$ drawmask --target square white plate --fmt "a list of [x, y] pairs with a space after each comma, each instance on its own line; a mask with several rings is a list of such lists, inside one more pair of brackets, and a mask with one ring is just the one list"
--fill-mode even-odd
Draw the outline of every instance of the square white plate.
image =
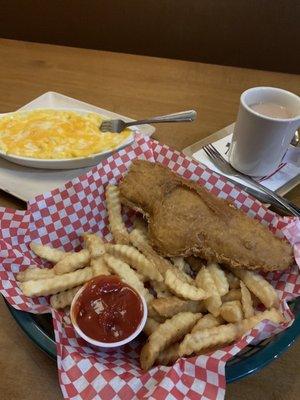
[[[90, 167], [80, 169], [68, 170], [46, 170], [23, 167], [0, 158], [0, 189], [9, 193], [22, 200], [27, 201], [39, 194], [43, 193], [61, 186], [66, 182], [88, 171]], [[75, 99], [69, 97], [55, 92], [47, 92], [19, 109], [20, 110], [31, 110], [39, 108], [50, 108], [57, 109], [61, 108], [68, 109], [80, 109], [98, 113], [106, 117], [114, 119], [121, 118], [126, 121], [132, 121], [132, 119]], [[156, 129], [150, 125], [140, 125], [138, 131], [145, 136], [151, 136]]]

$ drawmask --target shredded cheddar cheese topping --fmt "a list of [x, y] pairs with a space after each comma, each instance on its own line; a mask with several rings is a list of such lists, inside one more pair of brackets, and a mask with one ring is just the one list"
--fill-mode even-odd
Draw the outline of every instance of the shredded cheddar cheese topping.
[[100, 115], [93, 113], [82, 114], [78, 112], [46, 109], [39, 109], [31, 111], [14, 113], [0, 118], [0, 150], [7, 154], [40, 159], [65, 159], [89, 156], [101, 152], [114, 149], [122, 144], [132, 133], [128, 128], [119, 134], [107, 132], [103, 133], [99, 128], [103, 119]]

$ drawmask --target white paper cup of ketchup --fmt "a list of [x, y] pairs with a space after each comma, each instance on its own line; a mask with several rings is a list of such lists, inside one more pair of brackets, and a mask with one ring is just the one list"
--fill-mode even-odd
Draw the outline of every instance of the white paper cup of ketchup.
[[133, 288], [120, 280], [119, 277], [111, 275], [109, 276], [102, 275], [92, 279], [83, 286], [77, 293], [72, 301], [70, 313], [71, 320], [75, 330], [84, 340], [93, 345], [98, 347], [109, 348], [121, 346], [130, 342], [137, 337], [144, 327], [147, 317], [147, 306], [144, 298]]

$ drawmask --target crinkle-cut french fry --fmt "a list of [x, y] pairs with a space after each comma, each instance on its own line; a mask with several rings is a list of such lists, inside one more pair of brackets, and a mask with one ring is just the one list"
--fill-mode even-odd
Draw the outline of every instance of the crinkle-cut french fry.
[[131, 266], [138, 271], [138, 273], [144, 276], [150, 280], [161, 282], [163, 281], [163, 277], [157, 269], [155, 265], [149, 261], [144, 255], [135, 248], [131, 246], [126, 245], [110, 244], [106, 244], [105, 247], [107, 253], [112, 255], [117, 258], [119, 258], [123, 261]]
[[90, 260], [90, 254], [88, 250], [84, 249], [80, 251], [75, 253], [71, 253], [69, 254], [56, 264], [53, 267], [55, 274], [59, 275], [71, 272], [76, 270], [82, 268], [88, 264]]
[[144, 297], [147, 303], [153, 299], [153, 297], [150, 293], [148, 289], [145, 288], [143, 284], [140, 280], [136, 272], [132, 269], [131, 269], [129, 265], [121, 260], [114, 257], [114, 256], [107, 254], [106, 253], [103, 257], [107, 265], [109, 270], [111, 270], [121, 278], [121, 280], [131, 286], [139, 293]]
[[189, 275], [183, 271], [175, 267], [170, 263], [169, 270], [171, 270], [178, 278], [184, 282], [189, 283], [187, 284], [195, 285], [195, 282], [193, 278]]
[[149, 336], [157, 329], [160, 324], [154, 319], [150, 317], [148, 317], [145, 325], [143, 329], [143, 332], [148, 336]]
[[102, 255], [101, 257], [95, 258], [91, 260], [90, 265], [93, 269], [94, 273], [94, 276], [105, 275], [110, 275], [110, 272], [105, 262]]
[[192, 333], [196, 332], [197, 331], [210, 328], [221, 325], [225, 321], [220, 317], [221, 316], [215, 317], [211, 314], [206, 314], [201, 318], [199, 319], [193, 328], [191, 332]]
[[180, 343], [174, 343], [165, 349], [161, 352], [159, 354], [156, 360], [156, 364], [159, 365], [165, 365], [165, 366], [169, 365], [174, 364], [179, 357], [179, 353], [178, 352]]
[[239, 289], [240, 287], [240, 279], [235, 276], [235, 275], [228, 271], [225, 272], [227, 280], [229, 284], [229, 289]]
[[154, 363], [160, 352], [164, 350], [165, 348], [178, 341], [192, 329], [193, 325], [198, 321], [199, 315], [188, 312], [184, 312], [176, 315], [170, 319], [166, 320], [163, 324], [160, 324], [156, 330], [150, 335], [147, 342], [142, 349], [140, 356], [140, 363], [143, 370], [149, 370]]
[[235, 324], [229, 324], [227, 325], [220, 325], [212, 328], [202, 329], [192, 333], [186, 335], [179, 347], [179, 354], [181, 357], [186, 355], [190, 355], [193, 353], [198, 353], [203, 349], [218, 345], [229, 343], [235, 340], [238, 336], [240, 332], [239, 331]]
[[243, 332], [243, 334], [248, 331], [250, 330], [256, 325], [264, 320], [269, 320], [274, 323], [278, 324], [283, 322], [285, 321], [284, 317], [281, 312], [277, 309], [273, 307], [269, 310], [263, 311], [264, 312], [259, 312], [253, 316], [247, 319], [245, 319], [239, 323], [237, 324], [242, 328], [240, 328]]
[[170, 266], [172, 267], [169, 269], [177, 278], [183, 282], [184, 282], [190, 285], [195, 286], [195, 282], [193, 278], [184, 272], [177, 269], [176, 266], [174, 269], [174, 266]]
[[102, 240], [98, 235], [91, 233], [85, 233], [81, 236], [83, 236], [84, 242], [84, 246], [90, 253], [91, 260], [92, 259], [97, 258], [102, 256], [105, 253], [105, 249], [104, 244]]
[[232, 269], [233, 273], [244, 282], [247, 287], [262, 303], [267, 308], [278, 307], [279, 303], [278, 295], [276, 291], [270, 283], [265, 280], [262, 276], [255, 272], [246, 270], [236, 269]]
[[55, 294], [50, 297], [50, 303], [53, 308], [57, 309], [61, 309], [71, 305], [73, 299], [78, 291], [82, 286], [77, 286], [77, 287]]
[[199, 271], [195, 279], [195, 284], [196, 282], [197, 287], [202, 288], [207, 294], [211, 296], [217, 294], [215, 293], [219, 294], [213, 278], [212, 277], [209, 271], [206, 267], [202, 267]]
[[148, 225], [146, 221], [143, 219], [138, 217], [134, 219], [133, 225], [134, 229], [136, 229], [140, 231], [141, 233], [147, 237], [148, 235]]
[[31, 280], [38, 280], [48, 278], [55, 276], [55, 274], [52, 268], [51, 269], [45, 268], [40, 268], [33, 266], [29, 266], [26, 270], [22, 271], [17, 274], [17, 279], [19, 282], [23, 282]]
[[137, 229], [133, 229], [129, 235], [129, 237], [131, 242], [147, 259], [154, 264], [163, 277], [164, 277], [166, 271], [172, 267], [172, 264], [155, 252], [155, 251], [150, 245], [147, 240], [147, 239], [143, 233]]
[[244, 315], [245, 318], [249, 318], [253, 316], [254, 315], [254, 311], [251, 294], [250, 292], [242, 280], [240, 283], [241, 287], [241, 299], [242, 307]]
[[201, 289], [186, 282], [185, 282], [178, 277], [172, 270], [168, 270], [165, 275], [165, 283], [167, 287], [168, 287], [170, 291], [181, 298], [188, 300], [202, 300], [208, 297], [207, 293], [205, 292]]
[[241, 300], [241, 290], [239, 289], [230, 289], [228, 293], [221, 298], [223, 303], [229, 301], [237, 300]]
[[36, 281], [29, 281], [18, 283], [25, 296], [32, 297], [45, 296], [55, 294], [77, 286], [81, 285], [94, 277], [94, 272], [92, 267], [88, 267], [61, 275], [55, 275], [54, 277]]
[[184, 258], [182, 257], [172, 257], [171, 259], [174, 265], [175, 266], [180, 270], [185, 272], [185, 263], [186, 265]]
[[135, 244], [131, 241], [137, 241], [137, 243], [142, 242], [140, 243], [147, 244], [151, 250], [153, 250], [153, 252], [157, 254], [152, 248], [149, 243], [149, 239], [148, 239], [147, 235], [144, 230], [139, 228], [140, 227], [133, 227], [132, 231], [129, 233], [129, 237], [132, 233], [132, 239], [130, 236], [130, 243], [134, 245], [135, 247]]
[[50, 246], [40, 244], [33, 242], [30, 243], [30, 248], [35, 254], [44, 259], [53, 263], [54, 264], [58, 262], [68, 255], [69, 254], [71, 254], [58, 249], [50, 247]]
[[174, 296], [166, 298], [158, 298], [151, 301], [151, 307], [161, 316], [166, 318], [170, 318], [180, 312], [190, 312], [197, 313], [204, 312], [205, 308], [202, 302], [196, 301], [186, 300], [182, 300]]
[[190, 312], [199, 314], [207, 311], [205, 306], [204, 301], [197, 301], [189, 300], [185, 300], [185, 304], [182, 307], [182, 312]]
[[196, 285], [200, 288], [204, 290], [209, 296], [208, 298], [203, 301], [208, 311], [216, 317], [220, 314], [220, 308], [222, 304], [221, 297], [213, 279], [209, 271], [206, 267], [202, 267], [199, 271], [195, 279]]
[[179, 270], [186, 274], [190, 276], [193, 272], [190, 266], [185, 260], [183, 257], [174, 257], [171, 259], [175, 267], [179, 268], [177, 269]]
[[129, 244], [129, 235], [122, 218], [120, 196], [118, 187], [110, 184], [108, 184], [106, 188], [106, 192], [105, 193], [106, 197], [107, 209], [108, 213], [110, 230], [116, 243], [121, 244]]
[[152, 306], [152, 304], [151, 304], [153, 300], [147, 304], [148, 312], [148, 317], [149, 317], [155, 320], [156, 322], [161, 323], [165, 322], [166, 318], [162, 316], [160, 316], [157, 312]]
[[222, 304], [220, 311], [220, 314], [223, 319], [228, 322], [233, 323], [240, 321], [243, 319], [243, 313], [241, 303], [239, 300], [232, 300], [234, 301], [229, 301]]
[[207, 329], [200, 330], [190, 334], [187, 334], [179, 346], [179, 355], [182, 356], [189, 355], [193, 353], [197, 353], [203, 350], [219, 345], [223, 345], [232, 342], [242, 336], [248, 331], [264, 320], [269, 320], [275, 323], [279, 323], [283, 322], [283, 316], [277, 309], [273, 308], [257, 314], [249, 318], [233, 324], [222, 325]]
[[215, 263], [212, 263], [208, 264], [207, 268], [211, 275], [219, 292], [220, 296], [224, 296], [229, 290], [229, 284], [226, 277], [225, 272], [221, 269], [219, 265]]
[[168, 297], [173, 296], [172, 294], [168, 289], [164, 282], [150, 281], [151, 287], [155, 290], [157, 299], [158, 298], [164, 298]]
[[200, 258], [192, 256], [190, 256], [185, 259], [191, 268], [195, 273], [199, 272], [199, 271], [204, 265], [203, 261]]
[[220, 308], [222, 304], [221, 298], [219, 294], [218, 293], [215, 295], [213, 295], [209, 297], [210, 298], [204, 300], [204, 303], [208, 311], [217, 317], [220, 313]]
[[182, 280], [188, 283], [194, 283], [193, 279], [185, 273], [179, 270], [169, 261], [160, 256], [150, 245], [147, 240], [145, 236], [141, 231], [135, 229], [130, 232], [130, 239], [133, 246], [137, 247], [140, 252], [144, 254], [144, 255], [149, 261], [155, 265], [157, 269], [164, 278], [167, 270], [171, 270]]

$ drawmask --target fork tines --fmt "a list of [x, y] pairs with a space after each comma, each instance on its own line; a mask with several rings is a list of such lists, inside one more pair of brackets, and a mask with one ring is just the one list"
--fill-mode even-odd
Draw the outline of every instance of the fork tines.
[[100, 127], [100, 129], [103, 133], [104, 132], [110, 131], [110, 130], [112, 126], [111, 121], [103, 121]]
[[203, 149], [207, 155], [211, 158], [216, 159], [225, 163], [228, 163], [218, 150], [211, 144], [209, 144], [205, 146], [204, 145]]

